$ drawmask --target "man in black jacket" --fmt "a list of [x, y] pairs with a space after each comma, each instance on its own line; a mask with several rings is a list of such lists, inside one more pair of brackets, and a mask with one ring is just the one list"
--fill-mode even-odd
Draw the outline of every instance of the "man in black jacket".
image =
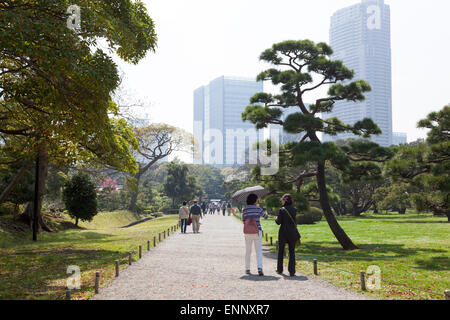
[[198, 202], [197, 200], [193, 200], [194, 204], [191, 206], [190, 211], [190, 215], [192, 215], [192, 221], [193, 229], [193, 233], [198, 233], [199, 231], [200, 224], [199, 223], [202, 216], [202, 210], [200, 206], [199, 207]]

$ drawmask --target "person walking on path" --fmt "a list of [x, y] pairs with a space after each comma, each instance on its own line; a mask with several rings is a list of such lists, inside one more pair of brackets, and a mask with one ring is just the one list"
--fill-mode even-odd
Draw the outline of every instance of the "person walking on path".
[[278, 237], [279, 244], [278, 253], [278, 260], [276, 273], [283, 274], [283, 266], [284, 252], [286, 243], [288, 244], [289, 254], [289, 259], [288, 270], [291, 277], [295, 276], [295, 249], [297, 241], [301, 238], [297, 228], [296, 219], [297, 209], [293, 205], [293, 200], [291, 194], [286, 194], [280, 199], [283, 206], [279, 211], [279, 213], [276, 222], [279, 226], [280, 225]]
[[227, 205], [226, 207], [226, 202], [222, 202], [221, 208], [222, 210], [223, 216], [225, 216]]
[[200, 224], [200, 218], [202, 217], [202, 213], [201, 208], [198, 204], [198, 202], [197, 200], [193, 200], [194, 204], [191, 206], [190, 211], [190, 216], [192, 216], [193, 233], [197, 233], [199, 232]]
[[230, 202], [228, 202], [227, 205], [227, 211], [229, 217], [231, 215], [231, 211], [232, 207]]
[[205, 216], [206, 212], [206, 203], [204, 202], [202, 202], [201, 207], [203, 216]]
[[263, 276], [262, 253], [262, 228], [260, 222], [260, 217], [268, 218], [268, 215], [264, 212], [262, 208], [257, 205], [258, 196], [255, 194], [250, 194], [247, 198], [247, 207], [243, 211], [242, 221], [244, 222], [244, 229], [246, 249], [245, 260], [245, 264], [246, 274], [250, 274], [250, 262], [252, 246], [253, 244], [255, 247], [255, 252], [257, 260], [258, 272], [259, 276]]
[[185, 200], [182, 205], [179, 209], [179, 219], [181, 226], [181, 231], [182, 233], [186, 233], [187, 224], [189, 213], [189, 208], [187, 207], [187, 203]]

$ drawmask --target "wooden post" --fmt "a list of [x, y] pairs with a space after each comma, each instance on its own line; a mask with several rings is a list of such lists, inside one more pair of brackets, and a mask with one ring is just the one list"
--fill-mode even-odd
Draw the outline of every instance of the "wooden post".
[[150, 251], [150, 241], [147, 241], [147, 251]]
[[166, 237], [166, 233], [167, 232], [163, 231], [163, 239], [167, 238]]
[[161, 242], [161, 233], [159, 233], [158, 238], [158, 242]]
[[317, 259], [314, 259], [313, 262], [314, 275], [318, 275], [318, 268]]
[[365, 272], [364, 271], [360, 271], [361, 288], [361, 290], [366, 291], [365, 275]]
[[156, 247], [156, 237], [155, 235], [153, 239], [154, 243], [154, 247]]
[[66, 300], [71, 300], [71, 291], [72, 290], [68, 289], [66, 291]]
[[262, 237], [264, 237], [264, 231], [262, 231]]
[[133, 264], [132, 263], [132, 254], [130, 251], [129, 256], [129, 265]]
[[270, 237], [270, 244], [272, 247], [273, 243], [273, 239], [274, 238]]
[[143, 258], [142, 257], [142, 245], [140, 245], [139, 248], [139, 259]]
[[119, 260], [115, 260], [115, 276], [118, 277], [119, 277]]
[[268, 242], [268, 234], [266, 232], [265, 237], [266, 242]]
[[450, 290], [445, 290], [445, 294], [444, 292], [445, 296], [446, 301], [447, 300], [450, 300]]
[[95, 293], [98, 294], [99, 292], [99, 288], [100, 276], [100, 272], [96, 272], [95, 279]]

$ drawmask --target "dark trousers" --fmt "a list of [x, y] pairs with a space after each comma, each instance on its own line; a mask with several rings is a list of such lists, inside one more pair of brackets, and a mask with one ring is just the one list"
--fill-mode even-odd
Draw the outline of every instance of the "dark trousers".
[[223, 216], [227, 215], [226, 214], [225, 215], [226, 209], [222, 209], [223, 213]]
[[295, 250], [296, 242], [289, 242], [283, 239], [279, 240], [278, 257], [277, 270], [279, 273], [283, 272], [283, 263], [285, 248], [286, 243], [288, 244], [289, 254], [289, 259], [288, 270], [290, 274], [295, 274]]
[[187, 224], [187, 220], [189, 219], [181, 219], [181, 231], [182, 233], [186, 233]]

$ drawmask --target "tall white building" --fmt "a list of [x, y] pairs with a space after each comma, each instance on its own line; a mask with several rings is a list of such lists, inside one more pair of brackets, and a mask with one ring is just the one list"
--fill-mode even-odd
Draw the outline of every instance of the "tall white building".
[[[324, 119], [337, 117], [345, 123], [352, 124], [365, 118], [372, 118], [382, 131], [382, 135], [372, 137], [371, 140], [383, 146], [392, 146], [392, 90], [391, 65], [390, 7], [381, 0], [362, 0], [361, 3], [339, 10], [331, 16], [330, 39], [330, 44], [334, 51], [332, 59], [343, 61], [345, 66], [355, 71], [355, 77], [350, 81], [365, 80], [369, 82], [372, 88], [371, 92], [365, 93], [366, 100], [358, 103], [343, 101], [336, 102], [333, 112], [322, 115]], [[346, 139], [355, 136], [346, 133], [333, 137], [324, 135], [323, 141], [334, 141], [338, 139]]]
[[194, 163], [199, 164], [208, 164], [222, 166], [233, 166], [248, 163], [248, 159], [245, 159], [247, 150], [258, 141], [258, 136], [259, 132], [255, 129], [255, 125], [249, 122], [244, 122], [241, 117], [241, 114], [250, 103], [250, 98], [255, 94], [263, 91], [263, 82], [258, 82], [254, 79], [224, 76], [211, 81], [208, 85], [201, 87], [194, 91], [194, 136], [197, 143], [197, 148], [194, 154]]

